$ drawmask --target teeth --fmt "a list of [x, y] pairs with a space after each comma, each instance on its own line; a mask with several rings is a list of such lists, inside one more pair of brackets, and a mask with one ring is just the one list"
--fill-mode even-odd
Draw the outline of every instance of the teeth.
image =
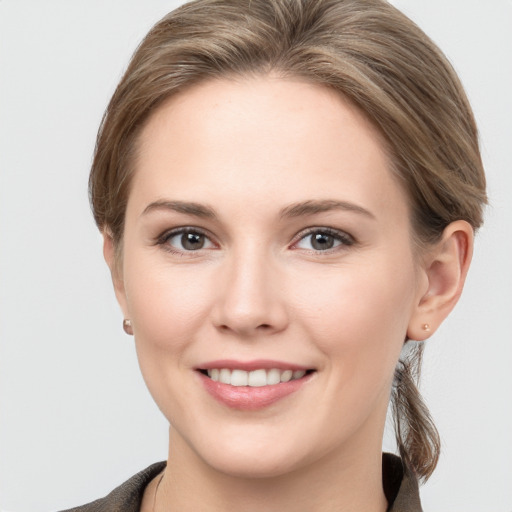
[[292, 370], [286, 370], [281, 373], [281, 377], [280, 378], [281, 382], [287, 382], [291, 380], [293, 376], [293, 374]]
[[261, 369], [259, 370], [252, 371], [248, 373], [248, 385], [252, 387], [261, 387], [267, 385], [267, 374], [265, 370]]
[[281, 371], [277, 369], [271, 369], [267, 371], [267, 384], [270, 385], [274, 385], [280, 383], [281, 377]]
[[222, 383], [227, 384], [231, 384], [231, 371], [228, 369], [221, 369], [219, 375], [219, 381]]
[[236, 369], [232, 370], [223, 368], [224, 369], [211, 369], [207, 370], [207, 374], [212, 380], [238, 387], [241, 386], [260, 387], [268, 385], [273, 385], [283, 383], [302, 378], [307, 372], [303, 370], [298, 370], [294, 371], [290, 370], [270, 369], [269, 370], [261, 369], [248, 372], [243, 370]]
[[232, 386], [247, 386], [248, 384], [248, 376], [249, 378], [248, 372], [241, 370], [232, 370], [231, 373], [231, 382], [230, 382]]

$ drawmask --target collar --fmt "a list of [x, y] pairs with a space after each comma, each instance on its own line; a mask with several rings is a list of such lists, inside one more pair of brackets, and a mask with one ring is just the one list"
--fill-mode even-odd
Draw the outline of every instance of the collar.
[[[383, 453], [383, 485], [385, 494], [389, 504], [388, 512], [422, 512], [419, 495], [418, 482], [412, 471], [408, 469], [395, 454]], [[139, 512], [144, 490], [151, 480], [164, 470], [167, 462], [158, 462], [141, 471], [103, 498], [82, 506], [73, 508], [62, 512]]]
[[413, 473], [402, 461], [398, 456], [388, 453], [384, 453], [382, 458], [383, 472], [383, 486], [385, 494], [389, 504], [388, 512], [422, 512], [419, 493], [419, 488], [417, 479]]

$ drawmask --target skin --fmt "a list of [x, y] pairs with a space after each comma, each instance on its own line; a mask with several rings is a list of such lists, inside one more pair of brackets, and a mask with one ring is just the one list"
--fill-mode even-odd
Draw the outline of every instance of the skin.
[[[357, 109], [335, 93], [317, 85], [270, 77], [210, 81], [193, 87], [170, 99], [153, 114], [141, 134], [136, 169], [127, 207], [121, 260], [116, 260], [111, 238], [105, 233], [105, 255], [124, 316], [131, 319], [142, 373], [155, 401], [170, 422], [170, 450], [168, 466], [158, 490], [155, 510], [219, 510], [270, 511], [304, 510], [383, 511], [388, 507], [382, 490], [381, 459], [382, 438], [393, 373], [406, 336], [419, 341], [432, 334], [458, 300], [471, 256], [472, 230], [463, 220], [449, 225], [439, 243], [420, 254], [413, 241], [407, 197], [391, 170], [383, 138]], [[240, 412], [216, 401], [204, 389], [196, 369], [201, 363], [221, 359], [272, 359], [301, 365], [316, 370], [299, 391], [262, 410]], [[168, 232], [190, 226], [206, 236], [202, 250], [185, 250], [180, 235]], [[160, 206], [173, 201], [192, 202], [209, 209], [216, 217], [205, 217]], [[292, 206], [311, 201], [342, 201], [344, 206], [316, 211], [306, 208], [289, 215]], [[313, 246], [310, 231], [334, 233], [330, 250], [319, 250]], [[156, 483], [148, 486], [142, 510], [152, 510]], [[431, 326], [428, 333], [421, 328], [427, 322]]]

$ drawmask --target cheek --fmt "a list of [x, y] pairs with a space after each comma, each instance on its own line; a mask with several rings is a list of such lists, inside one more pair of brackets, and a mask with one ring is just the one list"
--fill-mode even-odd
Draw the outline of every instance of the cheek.
[[195, 273], [192, 280], [190, 273], [165, 264], [155, 263], [155, 259], [133, 251], [125, 263], [125, 286], [128, 311], [134, 327], [136, 350], [141, 372], [149, 391], [164, 415], [172, 425], [190, 417], [189, 404], [196, 399], [190, 387], [182, 385], [190, 376], [190, 363], [189, 350], [204, 328], [204, 319], [209, 309], [209, 295], [204, 277]]
[[126, 274], [125, 285], [128, 311], [132, 318], [139, 352], [158, 357], [159, 353], [180, 358], [183, 351], [200, 329], [205, 317], [208, 313], [210, 294], [208, 290], [209, 280], [199, 271], [192, 274], [177, 267], [172, 267], [163, 263], [155, 263], [154, 258], [136, 255], [125, 263]]
[[346, 373], [354, 374], [357, 368], [365, 367], [367, 371], [379, 371], [384, 368], [387, 373], [391, 372], [395, 365], [404, 341], [415, 295], [415, 278], [413, 260], [404, 259], [399, 262], [384, 258], [380, 261], [373, 260], [371, 265], [360, 262], [356, 265], [330, 269], [329, 275], [317, 275], [310, 273], [307, 280], [301, 280], [294, 296], [303, 298], [297, 306], [297, 318], [309, 331], [310, 338], [315, 339], [316, 346], [328, 356], [327, 360], [332, 364], [342, 364], [346, 369]]
[[[382, 417], [386, 413], [394, 372], [404, 341], [414, 297], [414, 267], [403, 262], [399, 269], [393, 264], [367, 266], [363, 265], [349, 269], [339, 269], [328, 279], [308, 279], [310, 285], [316, 282], [317, 286], [309, 286], [304, 281], [302, 289], [297, 289], [297, 295], [304, 297], [297, 317], [318, 349], [324, 354], [325, 374], [325, 415], [323, 422], [332, 425], [329, 435], [333, 438], [350, 435], [366, 424], [368, 418]], [[350, 410], [350, 420], [346, 417]]]

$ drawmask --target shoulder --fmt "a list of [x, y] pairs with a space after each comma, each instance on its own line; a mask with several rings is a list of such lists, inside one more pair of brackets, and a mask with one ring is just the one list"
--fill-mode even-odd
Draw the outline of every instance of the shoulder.
[[103, 498], [94, 501], [88, 504], [73, 508], [61, 512], [139, 512], [140, 506], [145, 488], [153, 478], [165, 468], [166, 462], [159, 462], [150, 466], [132, 477]]

